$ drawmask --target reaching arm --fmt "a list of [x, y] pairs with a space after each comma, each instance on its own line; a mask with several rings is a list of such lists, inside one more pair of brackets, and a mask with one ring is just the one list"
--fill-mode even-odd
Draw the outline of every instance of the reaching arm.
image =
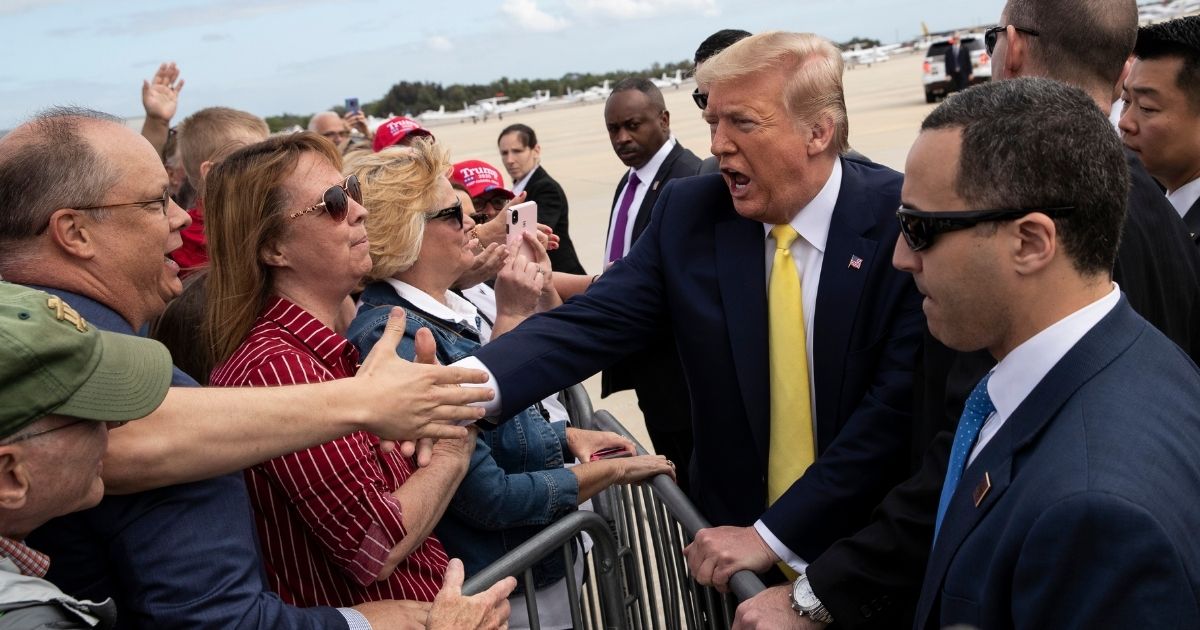
[[386, 439], [449, 438], [465, 436], [465, 430], [447, 423], [482, 418], [483, 410], [465, 406], [471, 402], [491, 399], [491, 390], [458, 385], [486, 382], [486, 374], [475, 370], [408, 363], [396, 355], [395, 346], [403, 334], [404, 312], [396, 308], [375, 351], [368, 356], [355, 378], [316, 384], [268, 388], [172, 388], [163, 404], [145, 419], [111, 431], [104, 466], [105, 490], [116, 495], [203, 479], [238, 471], [275, 457], [329, 441], [361, 429]]
[[471, 429], [468, 438], [438, 441], [433, 448], [433, 455], [429, 464], [413, 473], [392, 495], [398, 500], [404, 512], [406, 535], [394, 546], [378, 576], [381, 580], [386, 578], [400, 562], [425, 541], [440, 520], [464, 475], [476, 442], [475, 430]]
[[142, 134], [152, 145], [161, 158], [169, 135], [170, 121], [175, 115], [178, 103], [178, 95], [184, 85], [184, 81], [179, 78], [179, 71], [174, 62], [167, 62], [160, 65], [152, 80], [142, 82], [142, 100], [145, 113]]

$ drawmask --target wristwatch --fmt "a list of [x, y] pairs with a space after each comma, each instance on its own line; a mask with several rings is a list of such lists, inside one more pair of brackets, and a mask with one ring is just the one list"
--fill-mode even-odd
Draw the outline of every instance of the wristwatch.
[[813, 592], [806, 574], [801, 574], [793, 584], [790, 597], [792, 609], [802, 616], [806, 616], [817, 622], [829, 624], [833, 622], [833, 617]]

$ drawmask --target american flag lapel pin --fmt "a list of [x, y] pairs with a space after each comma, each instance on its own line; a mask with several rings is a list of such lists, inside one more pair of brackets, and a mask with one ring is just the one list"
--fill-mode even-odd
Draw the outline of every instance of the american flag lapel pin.
[[990, 475], [986, 471], [984, 476], [973, 492], [973, 498], [975, 507], [978, 508], [981, 504], [991, 488]]
[[853, 254], [850, 258], [848, 265], [848, 268], [852, 268], [857, 270], [861, 269], [863, 263], [863, 259]]

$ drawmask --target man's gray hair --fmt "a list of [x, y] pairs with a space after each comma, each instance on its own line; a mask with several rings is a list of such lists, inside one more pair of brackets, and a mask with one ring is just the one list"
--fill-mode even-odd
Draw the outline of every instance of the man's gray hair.
[[88, 141], [83, 132], [84, 125], [99, 123], [123, 124], [123, 120], [104, 113], [79, 107], [54, 107], [39, 113], [0, 142], [0, 250], [11, 249], [36, 236], [46, 225], [55, 209], [95, 205], [113, 188], [119, 177], [118, 166], [106, 160]]
[[921, 131], [961, 129], [961, 151], [956, 177], [956, 193], [974, 209], [1039, 209], [1074, 206], [1073, 213], [1055, 220], [1060, 241], [1079, 272], [1091, 274], [1111, 272], [1123, 223], [1129, 182], [1128, 169], [1121, 141], [1092, 98], [1079, 89], [1045, 78], [1023, 78], [982, 84], [948, 98], [924, 120]]

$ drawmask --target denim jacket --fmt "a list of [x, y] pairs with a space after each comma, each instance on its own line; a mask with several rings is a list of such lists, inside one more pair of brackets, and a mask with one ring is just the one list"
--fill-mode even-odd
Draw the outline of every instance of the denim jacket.
[[[568, 453], [564, 423], [549, 423], [535, 407], [529, 407], [491, 430], [480, 432], [467, 472], [435, 530], [450, 556], [462, 558], [468, 578], [522, 543], [552, 522], [577, 509], [578, 483], [574, 473], [564, 468], [564, 453]], [[415, 333], [421, 327], [430, 328], [436, 342], [438, 361], [447, 365], [474, 353], [480, 346], [478, 334], [467, 326], [433, 317], [405, 300], [386, 282], [373, 282], [365, 288], [357, 314], [346, 335], [365, 357], [383, 334], [392, 305], [404, 307], [407, 317], [405, 334], [397, 348], [398, 355], [410, 360], [415, 356]], [[552, 554], [534, 568], [535, 584], [539, 588], [557, 581], [566, 574], [561, 554]]]

